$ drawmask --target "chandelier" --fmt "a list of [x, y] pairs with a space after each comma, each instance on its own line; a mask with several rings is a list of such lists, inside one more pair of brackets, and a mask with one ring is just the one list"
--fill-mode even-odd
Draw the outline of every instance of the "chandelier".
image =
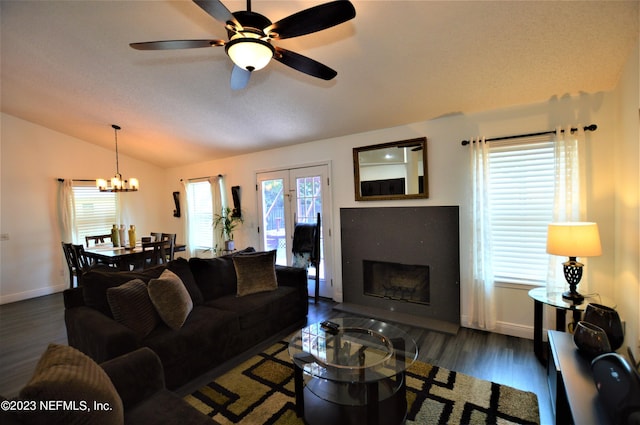
[[139, 187], [139, 182], [135, 177], [125, 181], [119, 171], [118, 145], [117, 142], [117, 131], [121, 129], [120, 126], [113, 124], [112, 127], [114, 129], [116, 152], [116, 174], [111, 178], [109, 182], [105, 179], [96, 179], [96, 187], [102, 192], [127, 192], [138, 191]]

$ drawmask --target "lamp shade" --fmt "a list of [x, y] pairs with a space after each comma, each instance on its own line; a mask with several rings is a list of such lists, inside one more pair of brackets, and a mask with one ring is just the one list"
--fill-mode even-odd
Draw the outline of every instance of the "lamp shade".
[[552, 223], [548, 225], [547, 246], [547, 253], [554, 255], [573, 257], [583, 257], [598, 256], [602, 253], [598, 227], [597, 223], [589, 222], [567, 222], [565, 223]]

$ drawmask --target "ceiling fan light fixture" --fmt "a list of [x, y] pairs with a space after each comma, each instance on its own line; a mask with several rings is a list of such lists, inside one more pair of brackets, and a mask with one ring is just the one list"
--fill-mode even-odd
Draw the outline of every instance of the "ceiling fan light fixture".
[[234, 63], [234, 64], [243, 69], [250, 71], [259, 70], [266, 67], [275, 54], [275, 49], [270, 43], [260, 38], [259, 34], [245, 33], [236, 34], [224, 47], [228, 55]]

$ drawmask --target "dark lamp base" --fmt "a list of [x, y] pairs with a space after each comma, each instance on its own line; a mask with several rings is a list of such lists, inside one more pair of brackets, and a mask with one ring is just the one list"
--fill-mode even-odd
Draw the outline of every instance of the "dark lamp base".
[[576, 291], [567, 291], [562, 294], [562, 298], [565, 300], [572, 302], [574, 304], [581, 304], [584, 300], [584, 296], [582, 295]]

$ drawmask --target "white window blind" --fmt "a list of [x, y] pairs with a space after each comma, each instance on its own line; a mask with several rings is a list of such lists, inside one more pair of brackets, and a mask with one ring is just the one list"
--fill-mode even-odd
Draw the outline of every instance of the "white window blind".
[[546, 239], [547, 227], [553, 216], [554, 186], [554, 148], [550, 134], [533, 138], [491, 142], [489, 146], [490, 181], [489, 186], [492, 215], [491, 226], [493, 249], [493, 266], [496, 282], [502, 282], [544, 285], [547, 277], [548, 257], [546, 250]]
[[209, 181], [198, 181], [188, 184], [189, 222], [190, 245], [195, 249], [213, 249], [213, 208], [211, 186]]
[[113, 224], [117, 224], [118, 199], [115, 193], [101, 192], [92, 184], [80, 182], [74, 182], [73, 187], [73, 192], [75, 212], [74, 233], [76, 243], [84, 244], [86, 236], [109, 234]]

